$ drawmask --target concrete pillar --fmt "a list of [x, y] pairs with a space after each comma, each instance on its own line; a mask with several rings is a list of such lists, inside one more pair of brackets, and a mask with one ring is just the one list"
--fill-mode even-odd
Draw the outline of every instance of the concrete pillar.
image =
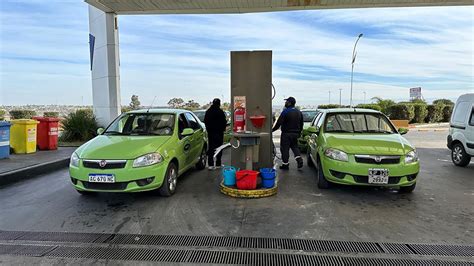
[[[263, 133], [268, 133], [260, 137], [260, 144], [257, 152], [253, 153], [257, 155], [254, 159], [258, 159], [258, 163], [253, 163], [253, 169], [266, 168], [270, 168], [273, 166], [272, 149], [272, 74], [272, 51], [231, 51], [231, 109], [234, 110], [233, 101], [235, 96], [246, 96], [246, 127], [248, 131]], [[245, 165], [246, 149], [242, 148], [240, 149], [231, 149], [231, 165], [245, 170]], [[248, 117], [253, 115], [265, 115], [266, 119], [262, 128], [255, 128]]]
[[120, 64], [119, 59], [119, 44], [117, 18], [116, 13], [107, 13], [89, 5], [89, 21], [91, 61], [92, 91], [93, 89], [93, 109], [100, 126], [106, 126], [121, 113], [120, 81], [119, 68]]

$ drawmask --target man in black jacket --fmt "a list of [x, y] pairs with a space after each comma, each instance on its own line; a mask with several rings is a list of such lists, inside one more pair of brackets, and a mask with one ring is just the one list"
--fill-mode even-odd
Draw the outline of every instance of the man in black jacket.
[[[216, 98], [213, 102], [210, 108], [206, 112], [204, 120], [208, 134], [209, 146], [207, 156], [208, 154], [208, 160], [209, 170], [215, 170], [213, 157], [216, 148], [217, 148], [223, 144], [224, 133], [226, 129], [227, 123], [226, 116], [224, 112], [220, 107], [220, 99]], [[216, 167], [221, 167], [221, 163], [222, 151], [216, 157]]]
[[303, 129], [303, 115], [299, 110], [295, 108], [296, 101], [294, 97], [290, 97], [285, 100], [285, 108], [279, 117], [277, 121], [272, 130], [272, 131], [276, 131], [281, 127], [282, 132], [280, 142], [280, 148], [282, 156], [282, 164], [279, 168], [285, 170], [289, 169], [289, 153], [290, 147], [293, 152], [296, 160], [298, 168], [303, 168], [303, 160], [300, 151], [298, 147], [298, 139], [300, 136]]

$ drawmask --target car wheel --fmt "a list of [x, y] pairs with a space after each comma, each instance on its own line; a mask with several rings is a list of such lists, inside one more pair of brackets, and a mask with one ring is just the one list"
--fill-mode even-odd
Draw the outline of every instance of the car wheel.
[[307, 154], [307, 165], [312, 168], [316, 167], [315, 166], [313, 161], [312, 160], [311, 155], [311, 151], [312, 150], [308, 149]]
[[453, 163], [457, 166], [465, 167], [466, 166], [469, 164], [471, 158], [466, 152], [462, 144], [461, 143], [457, 143], [455, 144], [454, 144], [452, 149], [451, 156]]
[[176, 163], [171, 162], [169, 165], [167, 170], [165, 176], [162, 186], [159, 188], [159, 192], [161, 196], [163, 196], [167, 197], [171, 196], [175, 193], [177, 184], [178, 174], [178, 170], [175, 164]]
[[317, 166], [317, 175], [316, 173], [317, 180], [317, 184], [318, 188], [322, 189], [326, 189], [330, 187], [331, 183], [326, 180], [328, 179], [325, 178], [321, 163], [318, 159]]
[[82, 195], [87, 196], [95, 194], [95, 192], [88, 191], [78, 190], [76, 189], [77, 192]]
[[207, 152], [205, 147], [204, 146], [200, 156], [198, 163], [195, 165], [196, 169], [201, 170], [205, 169], [207, 161]]
[[399, 188], [399, 193], [409, 193], [413, 192], [416, 186], [416, 183], [413, 184], [409, 186], [403, 186]]

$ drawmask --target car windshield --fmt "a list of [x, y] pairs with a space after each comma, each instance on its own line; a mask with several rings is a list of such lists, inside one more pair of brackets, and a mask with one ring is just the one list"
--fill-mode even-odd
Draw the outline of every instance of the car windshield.
[[303, 117], [303, 121], [306, 122], [312, 122], [312, 121], [314, 118], [319, 112], [314, 110], [315, 111], [303, 110], [302, 113]]
[[204, 122], [205, 114], [207, 112], [203, 111], [195, 111], [194, 113], [201, 122]]
[[378, 133], [391, 134], [396, 133], [396, 131], [385, 116], [377, 113], [338, 113], [334, 114], [329, 114], [326, 121], [325, 128], [325, 132], [340, 133]]
[[125, 114], [115, 120], [107, 129], [104, 134], [109, 135], [151, 135], [168, 136], [173, 134], [174, 127], [175, 121], [175, 116], [172, 114], [141, 113], [140, 113], [132, 113], [128, 114]]

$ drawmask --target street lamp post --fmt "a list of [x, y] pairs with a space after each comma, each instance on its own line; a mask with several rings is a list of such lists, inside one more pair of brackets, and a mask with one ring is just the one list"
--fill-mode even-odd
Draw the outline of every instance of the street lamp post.
[[328, 91], [329, 95], [329, 104], [331, 104], [331, 91], [330, 90]]
[[353, 96], [352, 98], [353, 92], [353, 75], [354, 65], [356, 58], [357, 53], [355, 51], [357, 44], [359, 40], [363, 35], [364, 34], [360, 33], [354, 45], [352, 57], [352, 61], [351, 78], [351, 83], [350, 100], [350, 107], [354, 106], [353, 105]]
[[339, 100], [339, 107], [343, 106], [342, 105], [342, 89], [339, 89], [340, 93], [339, 97], [340, 95]]
[[366, 92], [365, 91], [363, 92], [364, 96], [364, 105], [366, 102]]

